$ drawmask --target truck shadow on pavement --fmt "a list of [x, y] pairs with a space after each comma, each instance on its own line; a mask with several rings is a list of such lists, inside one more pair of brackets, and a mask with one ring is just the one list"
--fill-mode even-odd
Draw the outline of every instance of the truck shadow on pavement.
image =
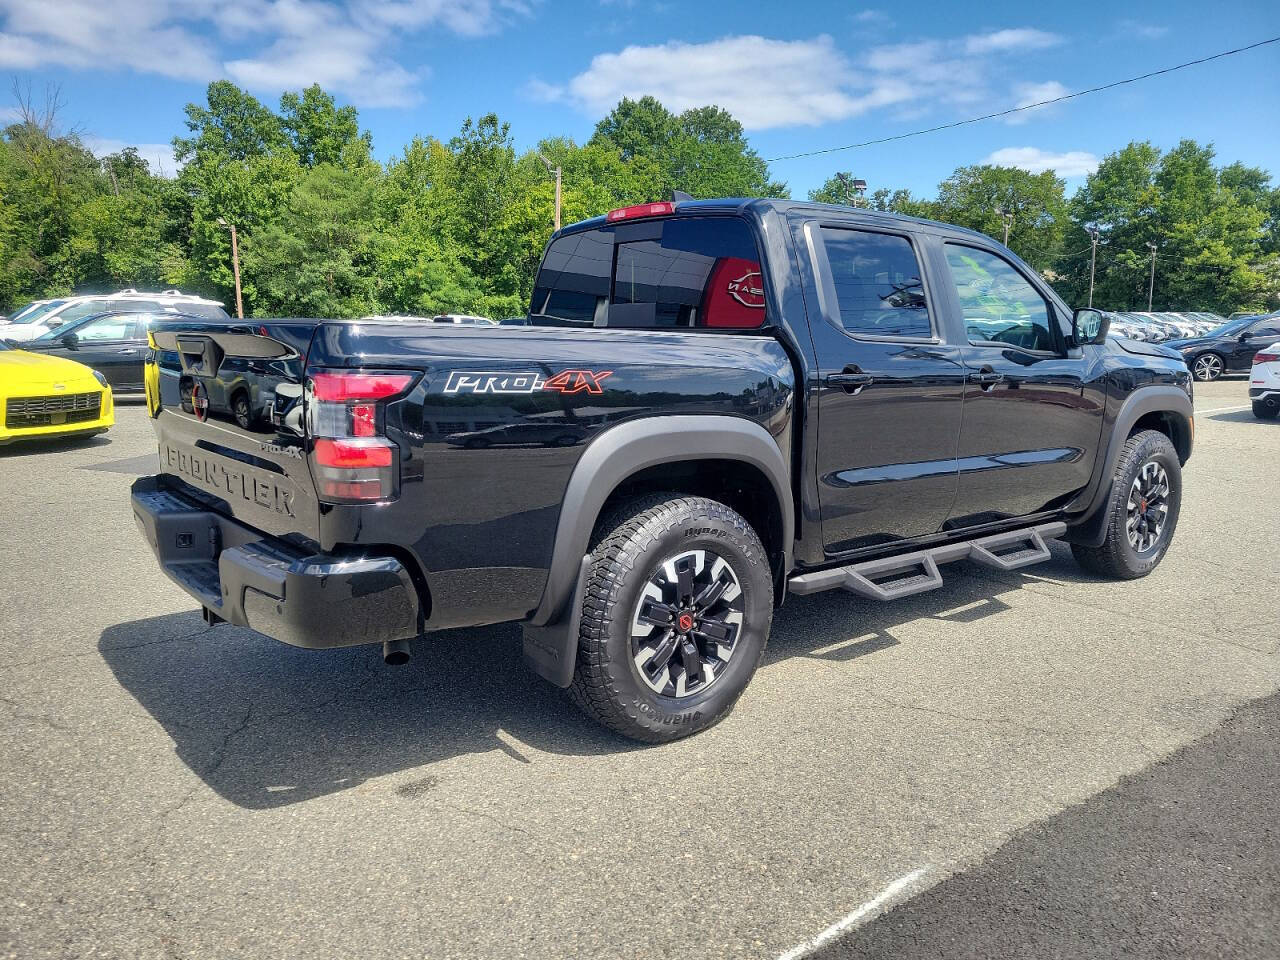
[[[520, 628], [511, 624], [436, 633], [414, 643], [414, 658], [407, 667], [386, 668], [375, 646], [322, 651], [300, 650], [231, 626], [206, 627], [197, 612], [151, 618], [110, 627], [100, 635], [99, 652], [120, 683], [160, 724], [174, 742], [179, 757], [220, 796], [245, 809], [272, 809], [353, 788], [372, 778], [414, 769], [423, 775], [397, 789], [408, 798], [433, 787], [430, 764], [460, 755], [500, 750], [519, 762], [532, 762], [522, 748], [580, 757], [649, 748], [620, 738], [583, 717], [561, 692], [535, 676], [521, 663]], [[898, 644], [893, 628], [925, 616], [955, 624], [961, 631], [1010, 608], [998, 596], [1019, 589], [1028, 577], [979, 571], [959, 563], [943, 589], [888, 605], [839, 592], [790, 599], [777, 616], [762, 669], [793, 656], [849, 662]], [[1054, 581], [1086, 579], [1056, 545], [1054, 559], [1034, 569]]]

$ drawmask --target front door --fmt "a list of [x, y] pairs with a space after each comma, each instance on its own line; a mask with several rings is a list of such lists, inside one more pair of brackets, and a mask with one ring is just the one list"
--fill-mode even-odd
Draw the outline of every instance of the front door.
[[811, 324], [820, 376], [816, 397], [818, 424], [818, 493], [825, 551], [832, 556], [867, 547], [939, 532], [956, 493], [956, 445], [960, 430], [964, 371], [958, 348], [944, 344], [915, 241], [907, 234], [811, 223], [804, 225], [814, 260], [820, 318]]
[[966, 371], [962, 428], [958, 453], [958, 489], [947, 527], [961, 528], [1033, 514], [1062, 506], [1090, 482], [1102, 426], [1103, 400], [1100, 392], [1085, 387], [1095, 363], [1090, 351], [1066, 348], [1066, 338], [1051, 302], [1018, 266], [993, 250], [949, 241], [941, 246], [948, 273], [948, 308], [958, 315], [951, 329], [963, 330], [962, 353]]
[[114, 391], [124, 393], [143, 393], [143, 370], [146, 348], [145, 336], [137, 315], [121, 313], [104, 315], [75, 326], [65, 334], [62, 343], [50, 352], [76, 361], [101, 372]]
[[1238, 335], [1236, 350], [1232, 362], [1228, 365], [1232, 369], [1250, 369], [1255, 354], [1280, 340], [1280, 317], [1266, 317], [1251, 324]]

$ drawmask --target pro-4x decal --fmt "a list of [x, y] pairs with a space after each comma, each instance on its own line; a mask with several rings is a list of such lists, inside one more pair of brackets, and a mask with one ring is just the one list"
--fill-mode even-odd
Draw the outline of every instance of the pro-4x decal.
[[538, 372], [522, 371], [485, 372], [471, 371], [452, 371], [443, 389], [444, 394], [472, 393], [477, 394], [528, 394], [545, 391], [573, 394], [584, 392], [590, 394], [599, 394], [603, 392], [602, 383], [613, 371], [565, 370], [548, 376]]

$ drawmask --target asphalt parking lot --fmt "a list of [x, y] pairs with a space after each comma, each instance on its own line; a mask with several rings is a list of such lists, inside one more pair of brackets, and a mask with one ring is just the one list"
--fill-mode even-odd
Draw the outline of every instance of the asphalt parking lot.
[[[1081, 572], [1060, 544], [1050, 562], [1013, 575], [957, 564], [945, 589], [887, 606], [841, 594], [790, 599], [778, 616], [765, 663], [731, 717], [714, 730], [670, 746], [641, 748], [604, 733], [521, 665], [518, 629], [508, 626], [434, 634], [405, 669], [384, 668], [376, 649], [303, 652], [225, 625], [208, 630], [188, 598], [160, 574], [129, 513], [128, 484], [154, 464], [153, 436], [141, 407], [121, 407], [115, 429], [95, 441], [0, 449], [0, 771], [0, 947], [15, 957], [585, 957], [774, 958], [811, 947], [830, 956], [1123, 956], [1153, 947], [1152, 955], [1272, 956], [1280, 935], [1276, 739], [1280, 721], [1280, 554], [1276, 508], [1280, 423], [1253, 420], [1241, 378], [1197, 386], [1197, 435], [1175, 544], [1155, 575], [1133, 583], [1102, 582]], [[843, 919], [848, 930], [813, 941]]]

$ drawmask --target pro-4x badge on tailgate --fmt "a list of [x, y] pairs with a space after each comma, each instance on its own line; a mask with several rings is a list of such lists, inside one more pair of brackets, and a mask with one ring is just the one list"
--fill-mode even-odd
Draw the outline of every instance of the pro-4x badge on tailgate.
[[452, 371], [442, 391], [446, 394], [468, 393], [481, 394], [530, 394], [543, 391], [548, 391], [572, 394], [583, 392], [590, 394], [602, 394], [602, 381], [611, 375], [612, 371], [564, 370], [547, 377], [537, 372], [519, 371], [492, 372]]

